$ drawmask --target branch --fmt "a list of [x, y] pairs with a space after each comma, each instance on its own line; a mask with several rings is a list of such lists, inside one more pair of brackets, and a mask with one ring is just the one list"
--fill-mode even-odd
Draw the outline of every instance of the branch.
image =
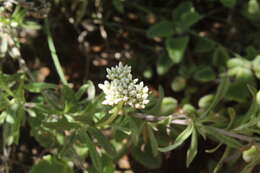
[[171, 122], [172, 124], [187, 125], [189, 121], [189, 118], [188, 120], [185, 114], [178, 113], [180, 114], [176, 113], [172, 114], [169, 116], [161, 116], [147, 115], [140, 113], [134, 113], [136, 114], [131, 114], [131, 116], [150, 122], [156, 122], [165, 120], [169, 118], [170, 117], [172, 117], [172, 121]]
[[[156, 122], [160, 121], [165, 120], [170, 117], [172, 117], [172, 119], [171, 124], [186, 125], [188, 125], [190, 121], [190, 120], [185, 114], [181, 114], [175, 113], [168, 116], [161, 116], [147, 115], [140, 113], [135, 113], [137, 114], [132, 114], [130, 115], [136, 118], [144, 120], [150, 122]], [[232, 137], [238, 139], [242, 141], [250, 142], [255, 142], [260, 143], [260, 139], [258, 138], [248, 136], [239, 134], [233, 132], [218, 128], [214, 127], [212, 127], [213, 129], [226, 136]]]
[[216, 131], [217, 131], [222, 134], [226, 136], [227, 136], [231, 137], [236, 138], [242, 141], [246, 141], [251, 143], [252, 142], [256, 142], [260, 143], [260, 139], [258, 138], [251, 137], [239, 134], [233, 132], [227, 131], [223, 129], [221, 129], [214, 127], [210, 127], [213, 129]]

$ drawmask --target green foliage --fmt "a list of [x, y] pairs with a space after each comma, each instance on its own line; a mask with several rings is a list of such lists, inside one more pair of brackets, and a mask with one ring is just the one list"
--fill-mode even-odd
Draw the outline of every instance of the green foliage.
[[60, 160], [50, 155], [46, 155], [48, 156], [44, 156], [42, 160], [40, 160], [37, 164], [33, 166], [29, 173], [42, 173], [49, 172], [66, 173], [73, 173], [72, 168], [70, 168], [66, 162], [62, 160]]
[[216, 79], [216, 76], [212, 68], [208, 66], [203, 66], [205, 67], [201, 67], [195, 72], [194, 77], [194, 79], [201, 82], [208, 82], [213, 80]]
[[192, 134], [193, 128], [193, 127], [190, 123], [187, 128], [181, 133], [180, 134], [176, 139], [176, 140], [173, 145], [170, 145], [166, 147], [160, 148], [158, 149], [163, 152], [167, 152], [176, 148], [183, 144], [183, 141], [184, 143], [186, 139], [190, 137], [189, 136]]

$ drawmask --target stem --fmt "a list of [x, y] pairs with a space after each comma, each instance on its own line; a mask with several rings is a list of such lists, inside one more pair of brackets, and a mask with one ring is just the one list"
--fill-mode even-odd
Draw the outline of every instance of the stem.
[[59, 59], [57, 55], [56, 48], [55, 50], [54, 42], [52, 38], [49, 26], [48, 20], [49, 19], [45, 18], [45, 28], [47, 36], [47, 38], [49, 49], [51, 53], [51, 56], [55, 66], [57, 72], [61, 80], [61, 81], [64, 85], [68, 85], [67, 80], [66, 82], [65, 76], [62, 69]]
[[104, 126], [109, 124], [115, 120], [118, 115], [118, 113], [113, 113], [111, 117], [108, 117], [110, 118], [105, 121], [97, 125], [100, 126]]
[[[256, 137], [252, 137], [239, 134], [233, 132], [218, 128], [214, 127], [210, 127], [213, 129], [226, 136], [232, 137], [238, 139], [242, 141], [251, 142], [255, 142], [260, 143], [260, 139]], [[136, 114], [132, 114], [130, 115], [136, 118], [144, 120], [150, 122], [157, 122], [163, 120], [164, 120], [168, 117], [163, 116], [145, 115], [146, 114], [137, 113]], [[190, 124], [189, 123], [189, 119], [181, 119], [179, 118], [183, 118], [186, 116], [183, 114], [173, 114], [169, 116], [175, 117], [175, 119], [172, 119], [171, 124], [186, 125]]]
[[219, 132], [220, 133], [221, 133], [226, 136], [230, 136], [231, 137], [236, 138], [242, 141], [253, 142], [260, 142], [260, 139], [258, 138], [251, 137], [239, 134], [233, 132], [227, 131], [223, 129], [221, 129], [214, 127], [210, 127], [213, 129]]
[[224, 163], [225, 159], [229, 154], [231, 150], [229, 147], [226, 147], [226, 148], [223, 154], [216, 167], [214, 168], [213, 173], [218, 173], [219, 171], [222, 167]]
[[99, 127], [107, 125], [111, 123], [116, 119], [119, 114], [118, 115], [119, 111], [123, 110], [122, 109], [123, 103], [121, 103], [117, 105], [118, 106], [112, 109], [113, 113], [108, 119], [103, 122], [102, 122], [98, 124], [97, 123], [97, 127]]

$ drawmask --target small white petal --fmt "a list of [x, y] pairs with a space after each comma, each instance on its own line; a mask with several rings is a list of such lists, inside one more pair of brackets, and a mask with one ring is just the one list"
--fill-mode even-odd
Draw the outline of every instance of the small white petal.
[[149, 102], [149, 100], [145, 100], [144, 99], [143, 104], [148, 104]]

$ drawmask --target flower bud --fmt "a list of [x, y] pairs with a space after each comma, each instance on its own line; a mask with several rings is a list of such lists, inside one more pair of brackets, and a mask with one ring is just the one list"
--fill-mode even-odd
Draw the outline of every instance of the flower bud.
[[250, 162], [254, 159], [253, 158], [257, 157], [255, 156], [259, 154], [258, 148], [257, 150], [256, 146], [253, 145], [252, 147], [247, 150], [243, 152], [242, 157], [245, 162]]

